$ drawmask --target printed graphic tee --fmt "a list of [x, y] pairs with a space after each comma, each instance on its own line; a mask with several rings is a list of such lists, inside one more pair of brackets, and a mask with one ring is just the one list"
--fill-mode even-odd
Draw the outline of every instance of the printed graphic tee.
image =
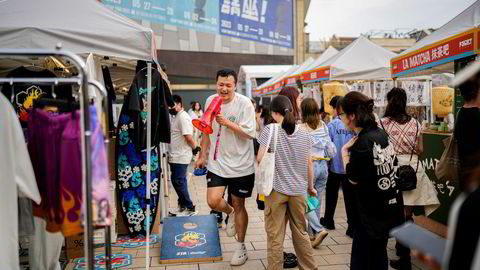
[[346, 173], [349, 180], [355, 183], [354, 190], [358, 212], [360, 217], [360, 223], [371, 237], [376, 238], [383, 238], [388, 237], [389, 230], [402, 222], [403, 212], [403, 201], [401, 192], [398, 189], [395, 179], [395, 174], [398, 164], [394, 148], [389, 142], [386, 133], [381, 129], [377, 127], [371, 127], [360, 132], [357, 140], [350, 149], [350, 160], [346, 167]]
[[[246, 176], [254, 173], [254, 147], [251, 139], [246, 139], [242, 138], [225, 126], [221, 126], [214, 120], [212, 124], [213, 132], [210, 136], [210, 147], [208, 163], [207, 167], [209, 171], [219, 176], [226, 178], [233, 178]], [[235, 123], [247, 134], [254, 139], [255, 135], [256, 122], [255, 117], [255, 110], [249, 98], [235, 92], [235, 98], [230, 102], [221, 106], [221, 112], [226, 118]], [[216, 94], [209, 97], [206, 102], [205, 107], [206, 109], [212, 101], [217, 95]], [[219, 142], [218, 146], [217, 159], [214, 161], [214, 155], [217, 144], [217, 139]]]
[[15, 270], [19, 269], [18, 238], [18, 209], [17, 200], [18, 196], [29, 198], [39, 204], [41, 199], [28, 153], [23, 133], [18, 119], [14, 110], [5, 97], [0, 94], [0, 148], [2, 152], [0, 155], [0, 172], [3, 174], [0, 180], [2, 187], [2, 196], [0, 196], [0, 230], [2, 237], [2, 245], [0, 245], [0, 258], [2, 269], [10, 269]]

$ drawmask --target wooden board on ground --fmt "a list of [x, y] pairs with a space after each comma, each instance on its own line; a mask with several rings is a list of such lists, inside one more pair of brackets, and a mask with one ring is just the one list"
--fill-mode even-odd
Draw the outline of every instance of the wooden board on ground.
[[216, 218], [212, 215], [197, 215], [199, 216], [179, 217], [169, 217], [164, 219], [163, 226], [162, 240], [160, 252], [160, 264], [193, 262], [216, 261], [222, 260], [222, 254]]

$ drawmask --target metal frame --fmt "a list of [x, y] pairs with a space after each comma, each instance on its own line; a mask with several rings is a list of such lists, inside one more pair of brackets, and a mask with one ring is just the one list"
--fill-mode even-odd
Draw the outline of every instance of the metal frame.
[[[63, 84], [77, 84], [81, 85], [81, 94], [80, 105], [81, 115], [82, 149], [82, 161], [84, 173], [83, 177], [84, 183], [84, 205], [86, 212], [84, 216], [84, 230], [85, 256], [87, 263], [87, 269], [94, 269], [93, 259], [94, 255], [93, 230], [92, 217], [92, 204], [86, 202], [91, 202], [92, 198], [92, 162], [90, 157], [92, 153], [91, 144], [91, 140], [92, 132], [90, 128], [91, 121], [88, 108], [89, 101], [88, 90], [88, 85], [91, 84], [98, 88], [102, 94], [106, 93], [105, 88], [101, 86], [98, 82], [88, 81], [88, 73], [85, 68], [85, 63], [82, 58], [75, 54], [61, 49], [60, 43], [54, 50], [34, 49], [0, 49], [0, 56], [15, 56], [26, 57], [30, 56], [43, 57], [48, 56], [65, 57], [69, 58], [79, 71], [79, 75], [75, 78], [0, 78], [0, 83], [26, 83], [30, 82], [37, 83], [53, 83], [54, 85]], [[110, 266], [110, 260], [111, 248], [110, 255], [107, 247], [107, 270]], [[106, 235], [110, 236], [110, 229], [108, 225]], [[110, 247], [110, 238], [105, 245]]]

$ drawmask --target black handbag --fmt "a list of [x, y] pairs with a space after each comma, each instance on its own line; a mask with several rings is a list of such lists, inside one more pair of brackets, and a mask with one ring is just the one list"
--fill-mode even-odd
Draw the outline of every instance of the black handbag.
[[[417, 158], [417, 166], [416, 170], [410, 165], [403, 165], [398, 167], [395, 176], [396, 183], [400, 191], [410, 191], [416, 189], [417, 181], [417, 175], [419, 163], [419, 158]], [[412, 151], [410, 161], [412, 160], [416, 144], [416, 141], [412, 147]], [[382, 121], [380, 121], [382, 127], [392, 141], [393, 139], [386, 131], [383, 125]], [[417, 129], [415, 138], [417, 138], [419, 129], [417, 124]]]

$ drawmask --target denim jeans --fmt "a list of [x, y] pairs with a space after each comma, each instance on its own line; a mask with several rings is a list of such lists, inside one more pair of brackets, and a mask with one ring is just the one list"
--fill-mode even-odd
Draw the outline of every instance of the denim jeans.
[[324, 227], [320, 223], [322, 194], [325, 189], [328, 176], [328, 169], [326, 161], [321, 160], [319, 161], [313, 161], [312, 163], [313, 179], [313, 183], [315, 188], [317, 192], [316, 196], [319, 201], [319, 207], [313, 211], [308, 213], [308, 231], [312, 233], [317, 233], [324, 230]]
[[180, 164], [170, 163], [171, 173], [171, 181], [174, 188], [177, 194], [180, 207], [190, 208], [189, 209], [193, 207], [193, 204], [189, 196], [188, 187], [187, 176], [187, 172], [188, 164]]

